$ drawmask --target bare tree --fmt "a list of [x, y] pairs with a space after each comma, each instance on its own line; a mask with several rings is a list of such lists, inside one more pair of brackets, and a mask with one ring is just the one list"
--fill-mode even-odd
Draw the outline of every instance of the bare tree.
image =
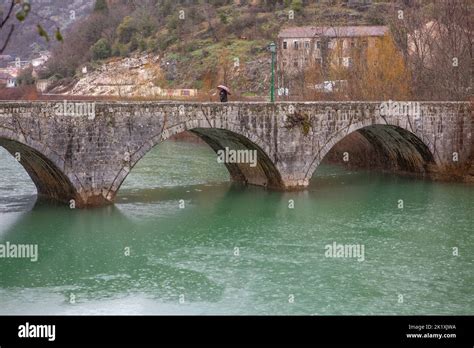
[[[10, 19], [16, 4], [14, 0], [11, 0], [6, 11], [5, 16], [4, 14], [4, 10], [2, 7], [1, 12], [0, 32], [2, 32], [6, 26]], [[8, 27], [7, 32], [8, 30], [6, 38], [4, 42], [0, 47], [0, 54], [2, 54], [6, 48], [10, 40], [12, 35], [15, 28], [15, 24], [11, 23]]]
[[473, 9], [472, 0], [437, 0], [430, 4], [419, 0], [410, 2], [409, 6], [402, 5], [394, 6], [390, 19], [391, 30], [398, 46], [402, 51], [412, 76], [412, 89], [415, 97], [421, 99], [435, 99], [458, 100], [467, 98], [472, 93], [471, 78], [472, 80], [473, 38], [472, 13]]
[[208, 26], [208, 28], [213, 38], [214, 42], [218, 42], [219, 40], [218, 36], [217, 35], [217, 31], [215, 27], [214, 28], [213, 20], [216, 16], [216, 11], [214, 7], [208, 3], [204, 1], [200, 7], [202, 12], [202, 14], [205, 19]]

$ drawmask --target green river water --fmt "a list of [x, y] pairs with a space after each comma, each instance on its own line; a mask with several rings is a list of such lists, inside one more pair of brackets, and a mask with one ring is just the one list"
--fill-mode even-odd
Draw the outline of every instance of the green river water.
[[[166, 141], [149, 153], [132, 171], [120, 191], [115, 205], [91, 210], [72, 210], [68, 207], [36, 202], [35, 187], [23, 168], [6, 151], [0, 150], [0, 244], [38, 244], [38, 260], [11, 258], [0, 258], [0, 314], [301, 314], [305, 315], [360, 314], [474, 314], [474, 186], [438, 183], [360, 171], [348, 171], [338, 167], [320, 166], [307, 191], [285, 193], [268, 191], [257, 187], [243, 187], [231, 184], [227, 171], [208, 146]], [[334, 243], [364, 246], [364, 259], [327, 257], [325, 247]], [[290, 200], [294, 200], [294, 209], [289, 209]]]

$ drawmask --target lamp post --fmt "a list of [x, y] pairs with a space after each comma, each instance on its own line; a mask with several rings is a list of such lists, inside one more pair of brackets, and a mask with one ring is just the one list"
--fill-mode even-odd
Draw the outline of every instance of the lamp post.
[[274, 89], [274, 69], [275, 61], [276, 45], [273, 41], [269, 46], [269, 49], [272, 55], [271, 72], [271, 100], [272, 104], [275, 100]]

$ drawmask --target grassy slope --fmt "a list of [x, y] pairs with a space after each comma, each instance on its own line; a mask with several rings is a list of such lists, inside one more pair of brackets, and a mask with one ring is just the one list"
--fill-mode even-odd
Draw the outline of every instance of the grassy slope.
[[[167, 16], [161, 15], [159, 23], [153, 30], [152, 34], [142, 35], [140, 29], [133, 34], [135, 41], [145, 43], [145, 52], [160, 56], [160, 63], [152, 80], [155, 85], [164, 88], [196, 88], [205, 93], [215, 89], [216, 84], [225, 83], [242, 96], [268, 95], [271, 57], [266, 46], [272, 41], [276, 41], [279, 32], [283, 27], [310, 25], [347, 25], [380, 24], [380, 19], [376, 21], [387, 5], [384, 1], [375, 2], [371, 8], [361, 11], [344, 6], [343, 1], [331, 0], [310, 1], [299, 11], [294, 11], [294, 17], [290, 18], [291, 7], [270, 10], [249, 5], [239, 6], [234, 4], [210, 8], [202, 14], [203, 7], [194, 3], [190, 5], [177, 5], [172, 9], [166, 10]], [[112, 28], [108, 28], [109, 33], [117, 33], [120, 22], [124, 23], [124, 17], [131, 15], [139, 26], [147, 21], [147, 13], [138, 7], [134, 12], [123, 12]], [[138, 52], [130, 52], [131, 41], [119, 44], [116, 36], [109, 42], [115, 55], [127, 56]], [[184, 20], [177, 20], [177, 9], [184, 9], [188, 17]], [[93, 61], [88, 63], [92, 69], [105, 62]], [[80, 66], [76, 68], [76, 78], [80, 76]], [[56, 73], [53, 63], [51, 76]], [[118, 56], [105, 61], [120, 59]], [[118, 50], [113, 48], [117, 44]]]
[[[265, 89], [265, 81], [269, 78], [270, 66], [270, 57], [266, 48], [271, 39], [276, 40], [279, 30], [284, 27], [306, 25], [351, 25], [372, 24], [371, 18], [377, 6], [385, 6], [381, 4], [374, 4], [372, 10], [360, 12], [346, 7], [339, 3], [333, 4], [322, 2], [314, 2], [305, 7], [301, 13], [295, 13], [295, 19], [289, 19], [288, 13], [289, 8], [283, 9], [273, 12], [264, 12], [257, 15], [257, 25], [245, 31], [249, 33], [245, 39], [239, 38], [227, 29], [231, 23], [249, 15], [255, 9], [251, 7], [238, 7], [231, 5], [219, 8], [219, 12], [227, 15], [229, 25], [221, 25], [218, 42], [214, 42], [206, 28], [196, 28], [192, 34], [182, 36], [179, 42], [167, 48], [163, 55], [165, 61], [176, 61], [176, 79], [172, 81], [163, 79], [157, 83], [163, 87], [179, 87], [206, 88], [206, 72], [211, 72], [213, 83], [224, 82], [245, 95], [262, 94]], [[228, 66], [227, 79], [224, 79], [224, 65]], [[220, 25], [219, 19], [215, 18], [213, 22], [216, 26]], [[238, 57], [239, 67], [233, 66]], [[157, 34], [166, 34], [166, 28]]]

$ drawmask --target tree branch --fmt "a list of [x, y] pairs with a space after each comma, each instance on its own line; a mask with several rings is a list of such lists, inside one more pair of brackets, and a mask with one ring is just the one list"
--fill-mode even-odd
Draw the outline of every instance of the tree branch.
[[1, 49], [0, 50], [0, 54], [4, 54], [3, 53], [7, 46], [11, 38], [15, 26], [12, 24], [10, 28], [10, 30], [6, 39]]
[[2, 28], [6, 23], [10, 17], [13, 10], [14, 6], [15, 5], [14, 0], [11, 0], [10, 7], [5, 18], [4, 18], [0, 24], [0, 28]]

